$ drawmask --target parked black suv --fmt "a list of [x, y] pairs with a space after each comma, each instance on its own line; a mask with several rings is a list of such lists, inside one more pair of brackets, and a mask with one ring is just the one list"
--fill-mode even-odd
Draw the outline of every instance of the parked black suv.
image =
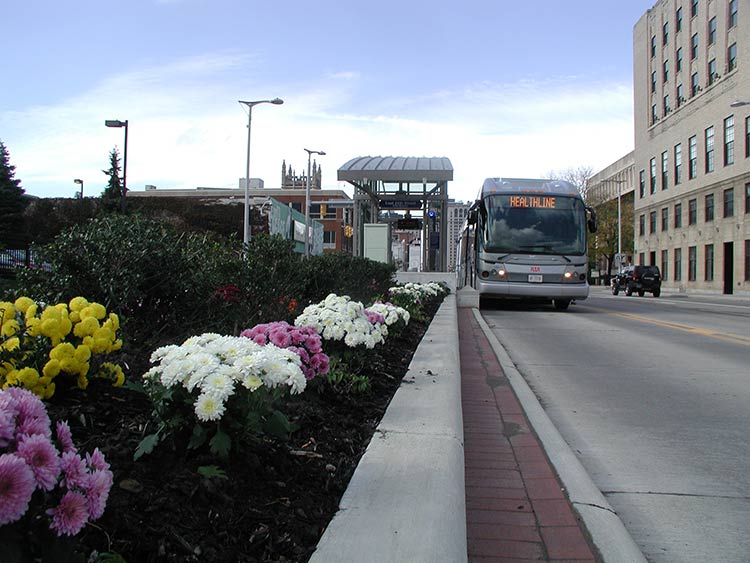
[[644, 296], [646, 292], [651, 292], [654, 297], [659, 297], [661, 286], [661, 276], [658, 266], [650, 266], [638, 265], [638, 266], [626, 266], [619, 274], [612, 278], [611, 285], [612, 294], [616, 295], [622, 290], [629, 296], [636, 292], [640, 297]]

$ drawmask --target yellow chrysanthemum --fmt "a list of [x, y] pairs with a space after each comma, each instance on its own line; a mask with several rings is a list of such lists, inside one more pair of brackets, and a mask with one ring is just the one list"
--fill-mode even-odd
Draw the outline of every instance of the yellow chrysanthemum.
[[89, 305], [81, 310], [80, 313], [81, 318], [84, 319], [92, 316], [98, 319], [104, 319], [106, 315], [106, 308], [102, 305], [98, 303], [89, 303]]
[[61, 369], [60, 362], [58, 359], [50, 359], [44, 366], [42, 372], [45, 377], [54, 378], [59, 374]]
[[30, 307], [36, 303], [33, 300], [26, 296], [18, 297], [14, 303], [15, 308], [22, 313], [25, 314]]
[[4, 301], [0, 301], [0, 322], [4, 322], [11, 319], [15, 318], [16, 311], [14, 306], [12, 303]]
[[124, 382], [125, 376], [121, 366], [110, 362], [104, 362], [101, 366], [98, 375], [101, 377], [112, 380], [113, 386], [120, 387]]
[[79, 362], [73, 357], [65, 357], [60, 360], [60, 367], [61, 371], [70, 374], [76, 374], [80, 372], [81, 366], [81, 362]]
[[18, 381], [22, 383], [27, 389], [31, 389], [36, 386], [40, 378], [39, 374], [36, 369], [30, 367], [26, 367], [21, 369], [17, 371], [17, 377]]
[[38, 318], [35, 317], [31, 318], [27, 318], [26, 324], [27, 328], [27, 332], [30, 336], [34, 337], [41, 336], [42, 332], [41, 331], [42, 321]]
[[124, 342], [120, 339], [116, 339], [118, 340], [115, 340], [111, 347], [111, 351], [116, 351], [121, 349]]
[[80, 322], [76, 324], [73, 330], [75, 336], [79, 338], [84, 338], [88, 336], [92, 336], [100, 327], [98, 320], [92, 316], [88, 316], [90, 317], [83, 318]]
[[74, 357], [80, 362], [88, 362], [91, 357], [91, 350], [88, 346], [84, 345], [80, 345], [76, 347]]
[[28, 324], [29, 319], [36, 317], [39, 308], [38, 304], [34, 303], [33, 303], [26, 309], [25, 313], [25, 316], [27, 324]]
[[89, 302], [83, 297], [78, 296], [70, 300], [69, 305], [71, 311], [79, 312], [83, 309], [89, 305]]
[[77, 386], [81, 389], [85, 390], [87, 388], [88, 384], [88, 378], [85, 376], [79, 376], [77, 380]]
[[51, 383], [45, 387], [44, 392], [43, 399], [49, 399], [54, 395], [55, 389], [56, 388], [55, 383]]
[[13, 337], [0, 344], [0, 348], [8, 351], [12, 351], [18, 349], [20, 345], [20, 341], [18, 337]]
[[70, 342], [64, 342], [57, 345], [50, 351], [49, 355], [50, 359], [56, 359], [61, 360], [65, 358], [73, 358], [75, 353], [75, 348]]
[[1, 337], [12, 337], [20, 331], [20, 326], [17, 320], [13, 319], [9, 319], [3, 323], [0, 332]]
[[120, 324], [119, 317], [116, 313], [110, 313], [108, 317], [108, 319], [105, 324], [110, 324], [113, 331], [115, 332], [120, 328]]

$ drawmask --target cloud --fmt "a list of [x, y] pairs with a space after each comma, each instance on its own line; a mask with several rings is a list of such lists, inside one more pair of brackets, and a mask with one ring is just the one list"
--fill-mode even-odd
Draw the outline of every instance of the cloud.
[[253, 91], [263, 97], [283, 97], [283, 106], [260, 105], [253, 108], [251, 138], [251, 177], [261, 177], [270, 189], [279, 186], [282, 160], [299, 171], [307, 168], [304, 147], [328, 153], [320, 158], [325, 188], [351, 188], [335, 180], [338, 167], [356, 156], [444, 156], [451, 159], [455, 172], [448, 194], [456, 199], [471, 200], [486, 176], [542, 176], [550, 170], [590, 165], [597, 171], [632, 150], [632, 91], [629, 85], [584, 83], [579, 77], [560, 77], [542, 82], [526, 80], [510, 83], [487, 81], [405, 96], [396, 90], [371, 97], [367, 77], [352, 69], [324, 74], [316, 81], [299, 81], [293, 76], [272, 82], [262, 77], [262, 55], [230, 52], [187, 58], [107, 77], [89, 91], [54, 105], [0, 113], [0, 126], [18, 177], [29, 194], [44, 196], [71, 196], [77, 190], [72, 178], [84, 178], [89, 195], [101, 193], [107, 180], [100, 170], [108, 166], [108, 153], [116, 144], [122, 152], [124, 130], [104, 128], [104, 119], [128, 119], [128, 187], [136, 191], [151, 183], [160, 188], [236, 187], [245, 173], [247, 146], [247, 111], [236, 102]]

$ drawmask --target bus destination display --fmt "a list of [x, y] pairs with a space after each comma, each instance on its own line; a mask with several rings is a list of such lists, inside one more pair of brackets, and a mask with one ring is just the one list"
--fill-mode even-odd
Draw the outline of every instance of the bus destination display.
[[538, 208], [555, 209], [557, 197], [541, 196], [511, 195], [513, 196], [509, 196], [509, 206], [512, 208], [516, 207], [533, 208]]

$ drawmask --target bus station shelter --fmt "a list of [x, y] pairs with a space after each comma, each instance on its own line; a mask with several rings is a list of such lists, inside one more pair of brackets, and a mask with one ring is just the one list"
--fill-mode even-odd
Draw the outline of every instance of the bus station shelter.
[[338, 169], [337, 180], [349, 182], [354, 188], [353, 237], [354, 256], [362, 256], [364, 247], [364, 225], [386, 221], [394, 223], [394, 214], [400, 218], [395, 221], [395, 230], [422, 230], [421, 252], [424, 271], [443, 271], [447, 270], [448, 228], [447, 208], [448, 198], [448, 181], [453, 180], [453, 166], [447, 157], [382, 157], [363, 156], [351, 159]]

